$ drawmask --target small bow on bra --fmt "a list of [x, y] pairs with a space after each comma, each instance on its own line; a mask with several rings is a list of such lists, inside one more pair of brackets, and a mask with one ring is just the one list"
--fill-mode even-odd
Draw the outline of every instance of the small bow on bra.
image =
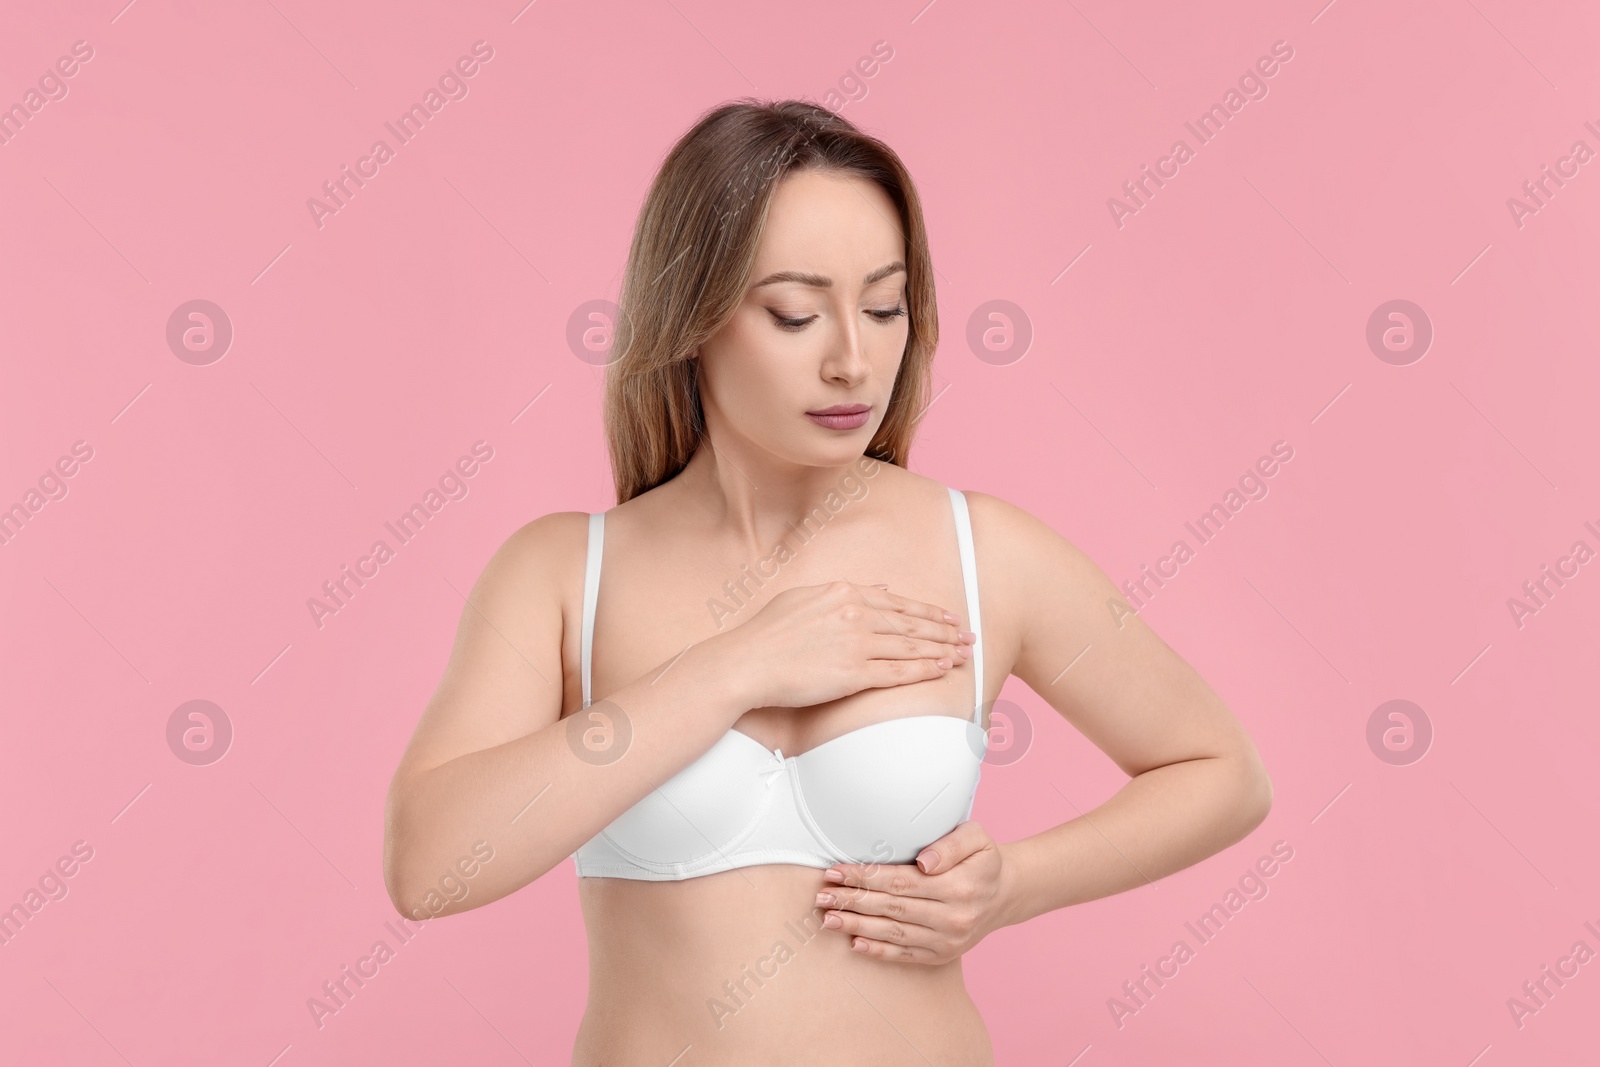
[[777, 776], [785, 770], [785, 759], [780, 748], [774, 751], [776, 763], [771, 769], [759, 772], [765, 780], [765, 784], [769, 789]]

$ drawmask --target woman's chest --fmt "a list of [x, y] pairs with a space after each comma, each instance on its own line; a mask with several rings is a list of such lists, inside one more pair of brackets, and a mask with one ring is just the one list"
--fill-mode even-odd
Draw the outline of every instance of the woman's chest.
[[[861, 584], [886, 583], [891, 592], [948, 610], [979, 636], [974, 656], [938, 677], [902, 685], [862, 690], [834, 701], [805, 708], [751, 708], [734, 727], [766, 747], [797, 755], [874, 722], [912, 715], [947, 715], [970, 719], [997, 694], [1015, 657], [1015, 642], [1009, 638], [1005, 607], [985, 599], [977, 575], [967, 574], [949, 532], [928, 531], [887, 544], [840, 537], [832, 544], [809, 543], [761, 554], [719, 552], [702, 546], [661, 544], [650, 552], [641, 545], [607, 546], [602, 580], [595, 594], [589, 664], [591, 698], [597, 700], [655, 670], [691, 645], [745, 624], [781, 591], [843, 579]], [[579, 707], [582, 689], [582, 600], [568, 610], [563, 651], [565, 682], [564, 715]], [[980, 665], [983, 693], [978, 691]]]

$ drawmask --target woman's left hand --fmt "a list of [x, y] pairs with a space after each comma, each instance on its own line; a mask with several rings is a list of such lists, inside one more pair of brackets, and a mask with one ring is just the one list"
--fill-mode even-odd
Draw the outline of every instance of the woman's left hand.
[[959, 957], [996, 929], [1006, 924], [1008, 878], [999, 846], [977, 822], [967, 820], [920, 852], [916, 864], [837, 864], [823, 875], [833, 884], [818, 894], [817, 906], [825, 909], [824, 926], [851, 936], [853, 950], [881, 960], [939, 965]]

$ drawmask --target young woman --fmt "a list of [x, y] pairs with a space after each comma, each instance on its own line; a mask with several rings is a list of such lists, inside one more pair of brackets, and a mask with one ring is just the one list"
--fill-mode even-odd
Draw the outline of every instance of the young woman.
[[[937, 326], [933, 273], [918, 196], [896, 153], [829, 111], [802, 102], [742, 102], [709, 111], [668, 154], [641, 210], [625, 274], [604, 406], [618, 505], [601, 515], [553, 512], [515, 531], [487, 564], [462, 614], [451, 659], [391, 783], [386, 826], [386, 885], [400, 913], [421, 918], [482, 906], [574, 859], [590, 949], [589, 1001], [573, 1051], [573, 1064], [991, 1064], [990, 1037], [963, 983], [961, 956], [995, 929], [1161, 878], [1237, 842], [1266, 816], [1272, 787], [1249, 737], [1210, 687], [1137, 617], [1098, 567], [1042, 521], [990, 494], [956, 491], [906, 469], [914, 429], [928, 402]], [[992, 700], [1014, 674], [1132, 777], [1100, 808], [1026, 840], [998, 843], [971, 818]], [[490, 849], [493, 854], [446, 900], [433, 886]]]

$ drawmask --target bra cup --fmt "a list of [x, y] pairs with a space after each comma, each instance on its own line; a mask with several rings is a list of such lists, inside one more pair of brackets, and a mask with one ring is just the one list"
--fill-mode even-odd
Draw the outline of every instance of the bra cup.
[[769, 806], [773, 787], [763, 773], [777, 765], [772, 754], [729, 733], [718, 740], [711, 748], [610, 823], [600, 834], [628, 858], [650, 868], [668, 871], [717, 857], [736, 845], [760, 823]]
[[966, 737], [968, 745], [973, 754], [981, 763], [987, 757], [989, 733], [975, 721], [967, 721]]
[[949, 832], [969, 815], [981, 769], [981, 757], [974, 753], [969, 735], [970, 721], [952, 716], [918, 716], [883, 721], [802, 754], [794, 761], [800, 810], [820, 842], [855, 863], [911, 863], [923, 848]]

